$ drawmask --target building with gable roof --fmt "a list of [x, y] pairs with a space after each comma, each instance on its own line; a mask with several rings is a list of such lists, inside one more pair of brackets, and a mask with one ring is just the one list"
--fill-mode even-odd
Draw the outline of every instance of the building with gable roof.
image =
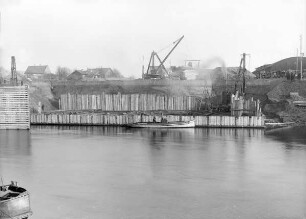
[[87, 76], [90, 78], [108, 78], [113, 76], [113, 70], [110, 68], [101, 68], [103, 67], [99, 68], [87, 69]]
[[24, 73], [27, 78], [36, 79], [43, 79], [44, 75], [49, 74], [51, 73], [50, 69], [48, 65], [40, 65], [38, 66], [28, 66], [25, 72], [26, 73]]
[[69, 75], [68, 74], [67, 80], [77, 80], [75, 81], [82, 80], [95, 80], [113, 78], [115, 77], [113, 70], [110, 68], [92, 68], [94, 69], [80, 70], [76, 70]]
[[70, 74], [67, 76], [67, 80], [73, 80], [77, 81], [85, 79], [86, 76], [87, 78], [87, 71], [80, 70], [76, 70], [74, 71]]

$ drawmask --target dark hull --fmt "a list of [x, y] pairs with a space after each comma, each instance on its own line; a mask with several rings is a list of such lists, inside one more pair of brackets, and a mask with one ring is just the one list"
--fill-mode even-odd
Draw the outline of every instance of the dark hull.
[[268, 132], [279, 131], [277, 130], [288, 129], [294, 127], [294, 123], [266, 123], [265, 126], [265, 130], [266, 134]]

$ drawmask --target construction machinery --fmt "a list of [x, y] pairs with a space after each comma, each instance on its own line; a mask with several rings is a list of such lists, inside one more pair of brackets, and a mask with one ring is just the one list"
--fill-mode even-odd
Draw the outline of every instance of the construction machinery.
[[238, 91], [243, 95], [245, 94], [246, 84], [245, 78], [246, 68], [246, 53], [243, 53], [242, 56], [240, 63], [239, 69], [238, 71], [237, 78], [235, 82], [235, 92]]
[[11, 85], [17, 85], [17, 78], [16, 65], [15, 56], [12, 56], [11, 59], [11, 77], [10, 81]]
[[[169, 78], [169, 73], [164, 64], [165, 62], [184, 37], [185, 36], [183, 36], [179, 38], [179, 39], [172, 43], [175, 45], [173, 47], [163, 60], [162, 61], [158, 54], [154, 51], [151, 54], [151, 55], [147, 69], [146, 73], [143, 72], [143, 79], [162, 79]], [[155, 66], [155, 62], [156, 58], [159, 63], [159, 65]]]

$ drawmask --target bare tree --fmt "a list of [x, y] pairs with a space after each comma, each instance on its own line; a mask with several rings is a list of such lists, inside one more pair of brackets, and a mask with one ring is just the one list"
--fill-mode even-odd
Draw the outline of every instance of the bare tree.
[[69, 68], [65, 67], [58, 66], [56, 70], [56, 74], [59, 80], [65, 80], [67, 77], [71, 72], [71, 70]]
[[119, 78], [123, 78], [123, 76], [119, 70], [115, 68], [113, 70], [112, 77]]

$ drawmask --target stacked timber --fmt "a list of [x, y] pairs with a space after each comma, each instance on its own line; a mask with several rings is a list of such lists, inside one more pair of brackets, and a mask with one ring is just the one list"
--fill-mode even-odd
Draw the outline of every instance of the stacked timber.
[[[121, 126], [134, 123], [141, 122], [153, 122], [154, 116], [157, 123], [161, 121], [161, 116], [130, 114], [126, 114], [120, 115], [116, 114], [112, 114], [92, 113], [88, 114], [54, 113], [46, 113], [44, 114], [31, 114], [31, 123], [34, 124], [46, 125], [44, 124], [63, 125], [108, 125]], [[205, 127], [228, 128], [237, 128], [241, 127], [250, 128], [264, 128], [264, 118], [261, 116], [242, 116], [238, 117], [234, 116], [190, 116], [166, 115], [162, 117], [165, 118], [170, 122], [179, 121], [186, 121], [195, 120], [196, 127]]]
[[0, 88], [0, 129], [30, 129], [30, 120], [29, 99], [28, 86], [5, 86]]
[[107, 94], [103, 93], [98, 95], [71, 94], [69, 93], [61, 95], [60, 100], [60, 110], [91, 110], [114, 111], [145, 111], [164, 110], [175, 111], [194, 110], [198, 109], [199, 103], [195, 97], [187, 96], [171, 96], [152, 94]]

